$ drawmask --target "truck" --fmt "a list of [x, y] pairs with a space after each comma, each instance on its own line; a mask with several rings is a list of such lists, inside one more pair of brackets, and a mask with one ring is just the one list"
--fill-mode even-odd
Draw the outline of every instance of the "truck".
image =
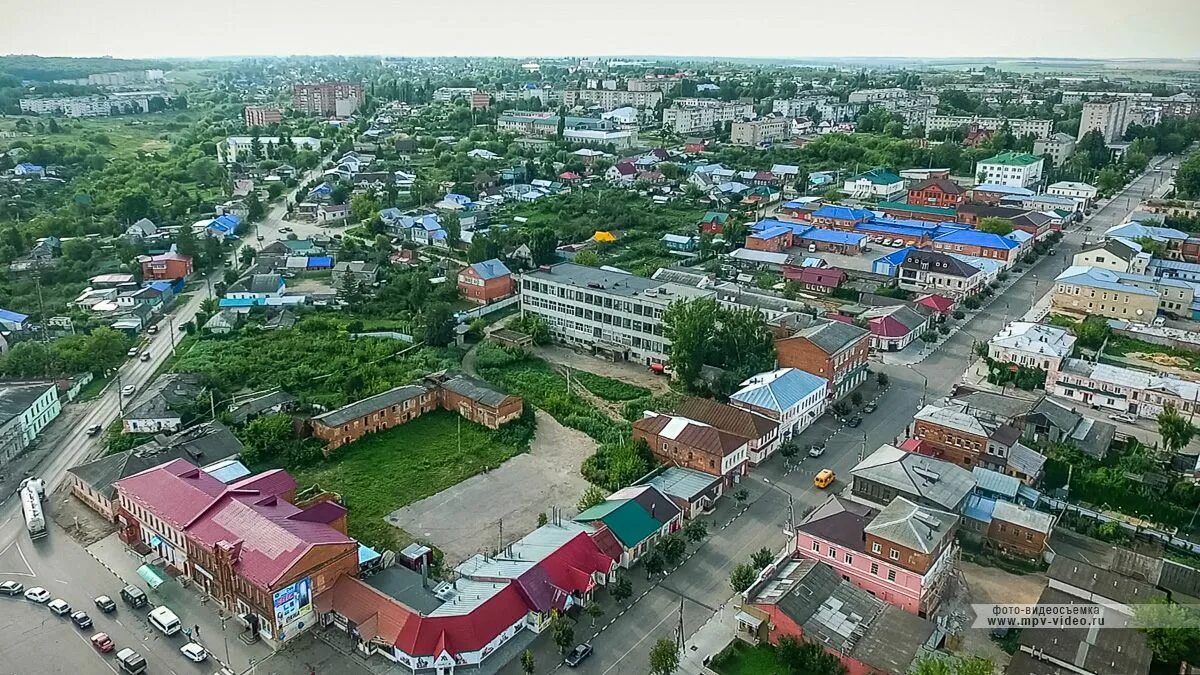
[[43, 479], [36, 477], [25, 478], [20, 484], [20, 488], [24, 488], [29, 487], [35, 491], [41, 501], [45, 501], [46, 497], [46, 485]]
[[36, 489], [30, 486], [25, 486], [19, 493], [24, 517], [29, 535], [34, 540], [47, 536], [48, 532], [40, 498], [37, 493]]

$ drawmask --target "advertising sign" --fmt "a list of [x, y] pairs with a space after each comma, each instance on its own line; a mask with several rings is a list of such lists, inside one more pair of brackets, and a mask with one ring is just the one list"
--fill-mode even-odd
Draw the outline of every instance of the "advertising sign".
[[276, 626], [283, 626], [313, 611], [311, 577], [305, 577], [274, 593], [273, 602]]

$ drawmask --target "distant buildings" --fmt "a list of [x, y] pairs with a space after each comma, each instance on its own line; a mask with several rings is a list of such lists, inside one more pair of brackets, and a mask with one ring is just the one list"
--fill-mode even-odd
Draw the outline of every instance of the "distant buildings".
[[1109, 97], [1093, 101], [1088, 101], [1083, 103], [1080, 123], [1077, 140], [1082, 140], [1091, 130], [1099, 131], [1107, 145], [1122, 141], [1130, 122], [1129, 117], [1130, 99], [1123, 97]]
[[354, 113], [357, 108], [365, 102], [365, 96], [361, 82], [339, 81], [323, 81], [314, 83], [298, 83], [293, 85], [293, 107], [297, 110], [310, 114], [346, 117]]
[[638, 91], [626, 90], [592, 89], [569, 89], [563, 92], [563, 104], [569, 107], [577, 105], [598, 106], [606, 110], [611, 110], [627, 106], [639, 108], [653, 108], [661, 104], [663, 93], [657, 90]]
[[244, 119], [245, 123], [248, 128], [263, 127], [281, 122], [283, 117], [282, 111], [275, 107], [247, 106], [244, 111]]
[[789, 140], [791, 127], [790, 121], [782, 117], [775, 118], [762, 118], [751, 121], [735, 121], [731, 128], [730, 142], [735, 145], [743, 145], [756, 146]]
[[1033, 154], [1039, 156], [1049, 155], [1053, 166], [1060, 167], [1073, 155], [1075, 147], [1075, 139], [1066, 133], [1054, 133], [1049, 136], [1035, 140], [1033, 148]]
[[726, 102], [710, 99], [683, 98], [675, 100], [673, 105], [663, 111], [663, 127], [676, 133], [683, 134], [712, 131], [715, 124], [754, 118], [754, 107], [752, 103]]
[[21, 98], [19, 104], [22, 112], [49, 115], [63, 115], [67, 117], [78, 118], [142, 113], [149, 112], [151, 99], [156, 98], [162, 99], [164, 104], [169, 97], [162, 92], [150, 91], [146, 92], [115, 92], [105, 95], [40, 98]]
[[975, 125], [980, 129], [991, 131], [997, 131], [1007, 125], [1012, 133], [1017, 137], [1032, 135], [1036, 138], [1044, 138], [1053, 133], [1054, 121], [1047, 119], [1028, 119], [993, 117], [964, 116], [930, 115], [927, 120], [926, 131], [949, 130], [971, 125]]
[[[228, 163], [244, 161], [247, 154], [252, 154], [257, 146], [260, 155], [251, 159], [260, 159], [265, 157], [264, 153], [267, 146], [276, 146], [282, 141], [279, 137], [231, 136], [217, 144], [218, 161]], [[319, 151], [321, 144], [321, 139], [309, 137], [292, 137], [291, 141], [297, 151], [306, 149], [315, 151]]]

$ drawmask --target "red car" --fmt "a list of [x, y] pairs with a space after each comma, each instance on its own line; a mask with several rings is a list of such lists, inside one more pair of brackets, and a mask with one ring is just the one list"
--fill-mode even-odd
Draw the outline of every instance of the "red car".
[[91, 642], [94, 648], [103, 653], [111, 652], [114, 648], [114, 644], [110, 637], [105, 633], [101, 632], [96, 634], [91, 637]]

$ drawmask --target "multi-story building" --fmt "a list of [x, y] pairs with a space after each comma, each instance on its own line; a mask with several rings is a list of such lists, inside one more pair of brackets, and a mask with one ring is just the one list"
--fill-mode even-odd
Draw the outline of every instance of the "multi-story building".
[[477, 92], [472, 92], [469, 98], [470, 104], [472, 110], [480, 110], [489, 108], [491, 105], [491, 95], [487, 92], [475, 91]]
[[497, 258], [469, 265], [458, 274], [458, 285], [466, 298], [479, 303], [485, 304], [511, 296], [514, 291], [513, 278], [510, 270]]
[[1075, 139], [1068, 134], [1059, 132], [1034, 141], [1033, 154], [1039, 156], [1049, 156], [1053, 166], [1060, 167], [1073, 155], [1075, 147]]
[[899, 267], [898, 282], [901, 288], [926, 293], [934, 293], [957, 299], [973, 295], [987, 283], [987, 276], [982, 270], [948, 253], [923, 250], [911, 250]]
[[613, 146], [616, 150], [623, 151], [638, 146], [638, 133], [636, 129], [622, 130], [576, 129], [564, 129], [563, 140], [569, 143], [574, 143], [586, 145]]
[[1110, 97], [1092, 101], [1086, 101], [1083, 105], [1077, 140], [1082, 140], [1089, 132], [1094, 130], [1100, 132], [1106, 144], [1110, 144], [1122, 141], [1129, 124], [1129, 114], [1130, 102], [1128, 98], [1120, 97]]
[[784, 141], [790, 138], [791, 123], [788, 119], [780, 117], [771, 117], [748, 121], [737, 121], [732, 124], [730, 142], [736, 145], [745, 145], [756, 146]]
[[954, 574], [955, 539], [960, 517], [954, 513], [922, 506], [903, 497], [897, 497], [881, 510], [837, 496], [831, 496], [796, 527], [795, 554], [828, 565], [850, 582], [886, 602], [923, 617], [931, 615], [938, 607], [947, 579]]
[[440, 103], [450, 103], [455, 97], [470, 98], [473, 94], [477, 93], [477, 89], [470, 87], [440, 87], [433, 92], [432, 100]]
[[116, 92], [106, 95], [22, 99], [18, 102], [22, 112], [50, 115], [62, 115], [75, 118], [145, 113], [149, 111], [151, 98], [170, 99], [164, 92], [149, 91], [147, 92]]
[[1169, 402], [1182, 414], [1189, 417], [1200, 411], [1200, 383], [1173, 376], [1076, 359], [1066, 359], [1053, 380], [1047, 379], [1046, 390], [1056, 396], [1067, 398], [1095, 408], [1127, 413], [1154, 420]]
[[0, 466], [19, 455], [34, 441], [43, 429], [61, 413], [62, 407], [56, 384], [52, 382], [2, 382], [0, 386]]
[[981, 467], [1007, 474], [1008, 458], [1014, 446], [1019, 443], [1022, 433], [1020, 428], [1004, 423], [996, 423], [989, 419], [976, 417], [958, 405], [927, 405], [915, 415], [913, 437], [920, 439], [922, 447], [932, 452], [934, 456], [970, 470], [976, 467]]
[[863, 109], [863, 104], [856, 103], [842, 102], [835, 96], [813, 96], [794, 99], [775, 99], [772, 111], [793, 118], [801, 118], [813, 113], [823, 122], [827, 121], [834, 123], [853, 121], [858, 113]]
[[1126, 274], [1145, 275], [1152, 259], [1151, 255], [1137, 242], [1122, 238], [1113, 238], [1100, 241], [1074, 255], [1072, 265], [1078, 267], [1093, 267]]
[[141, 266], [143, 279], [147, 281], [160, 280], [173, 280], [186, 278], [193, 272], [193, 265], [191, 256], [184, 255], [171, 251], [162, 254], [139, 256], [137, 260]]
[[978, 162], [976, 172], [983, 177], [983, 182], [987, 183], [1026, 188], [1037, 184], [1041, 181], [1043, 173], [1044, 158], [1026, 153], [1010, 152], [1004, 152], [987, 159]]
[[[277, 146], [281, 141], [280, 137], [231, 136], [226, 138], [224, 142], [217, 143], [217, 150], [218, 160], [225, 163], [231, 163], [245, 160], [246, 156], [252, 154], [257, 144], [259, 155], [257, 159], [264, 158], [267, 146]], [[319, 151], [321, 146], [321, 139], [309, 137], [292, 137], [290, 140], [297, 151], [306, 149], [315, 151]]]
[[309, 114], [348, 116], [366, 101], [361, 82], [339, 81], [323, 81], [314, 83], [297, 83], [293, 85], [293, 108]]
[[650, 413], [634, 423], [632, 433], [633, 439], [645, 441], [657, 461], [663, 464], [682, 467], [721, 477], [725, 488], [730, 487], [747, 473], [750, 438], [731, 433], [710, 425], [677, 415]]
[[1116, 272], [1108, 269], [1072, 266], [1056, 278], [1051, 303], [1052, 309], [1082, 316], [1090, 315], [1144, 322], [1150, 322], [1161, 311], [1191, 318], [1194, 288], [1186, 282], [1167, 277], [1156, 277]]
[[825, 412], [828, 401], [828, 380], [794, 368], [787, 367], [757, 375], [740, 384], [740, 388], [730, 396], [730, 405], [762, 415], [777, 422], [779, 426], [779, 436], [781, 440], [791, 438], [801, 433]]
[[683, 78], [671, 76], [672, 77], [649, 77], [638, 79], [629, 79], [626, 84], [628, 91], [637, 92], [657, 91], [668, 92], [678, 86]]
[[998, 362], [1015, 364], [1021, 366], [1044, 370], [1049, 374], [1059, 370], [1063, 361], [1071, 355], [1076, 339], [1069, 331], [1049, 325], [1019, 321], [1010, 323], [988, 341], [988, 357]]
[[930, 456], [906, 451], [886, 443], [851, 469], [851, 499], [882, 509], [899, 496], [924, 507], [960, 514], [967, 498], [975, 487], [975, 481], [971, 472], [958, 465]]
[[263, 127], [281, 122], [283, 118], [282, 111], [275, 107], [247, 106], [244, 110], [244, 119], [245, 123], [248, 128], [259, 127]]
[[952, 253], [1000, 261], [1006, 266], [1011, 266], [1017, 259], [1019, 243], [1009, 238], [992, 233], [963, 229], [949, 232], [934, 239], [931, 246], [935, 252]]
[[754, 107], [752, 102], [727, 102], [711, 99], [677, 99], [672, 106], [663, 111], [663, 127], [671, 131], [681, 134], [712, 131], [714, 124], [754, 118]]
[[828, 380], [828, 391], [830, 400], [835, 401], [843, 399], [866, 380], [871, 336], [869, 331], [849, 323], [822, 319], [809, 319], [807, 315], [788, 315], [793, 319], [800, 321], [799, 325], [782, 321], [777, 323], [779, 328], [775, 342], [779, 366], [795, 368]]
[[849, 178], [844, 182], [843, 191], [856, 199], [868, 199], [880, 201], [890, 201], [902, 197], [905, 192], [905, 186], [902, 178], [883, 168], [875, 168]]
[[930, 115], [927, 120], [926, 131], [957, 129], [965, 126], [976, 125], [980, 130], [997, 131], [1007, 125], [1014, 136], [1021, 137], [1032, 134], [1036, 138], [1043, 138], [1053, 133], [1054, 121], [1047, 119], [1029, 119], [994, 117], [964, 116]]
[[654, 108], [662, 102], [663, 96], [662, 90], [619, 90], [597, 89], [569, 89], [563, 92], [563, 104], [569, 107], [582, 104], [590, 106], [598, 106], [606, 110], [611, 110], [622, 107]]
[[907, 204], [914, 205], [947, 208], [955, 208], [963, 202], [966, 191], [962, 186], [946, 178], [929, 178], [908, 188]]
[[748, 460], [751, 465], [757, 465], [770, 456], [779, 445], [778, 422], [763, 415], [705, 398], [688, 397], [675, 407], [675, 414], [713, 427], [738, 436], [748, 438]]
[[1047, 194], [1054, 196], [1067, 197], [1075, 200], [1085, 207], [1089, 206], [1095, 201], [1099, 193], [1099, 189], [1087, 183], [1067, 181], [1062, 181], [1052, 184], [1047, 187]]

